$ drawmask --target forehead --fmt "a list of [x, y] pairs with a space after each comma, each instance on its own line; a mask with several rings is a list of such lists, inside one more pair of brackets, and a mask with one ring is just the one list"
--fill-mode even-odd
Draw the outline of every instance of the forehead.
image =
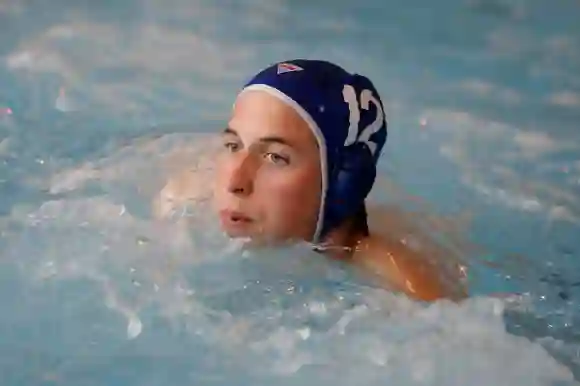
[[264, 91], [257, 90], [245, 91], [237, 97], [229, 124], [241, 137], [255, 137], [274, 136], [286, 139], [290, 142], [301, 144], [317, 144], [316, 139], [308, 125], [296, 111], [286, 103]]

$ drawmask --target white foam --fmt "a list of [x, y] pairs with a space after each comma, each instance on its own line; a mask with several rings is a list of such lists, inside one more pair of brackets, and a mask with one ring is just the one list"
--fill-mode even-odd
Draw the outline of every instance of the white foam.
[[[20, 226], [1, 253], [2, 260], [18, 261], [23, 281], [19, 284], [24, 288], [61, 288], [60, 296], [41, 299], [23, 297], [20, 306], [30, 318], [24, 322], [32, 329], [50, 328], [33, 318], [39, 303], [49, 305], [55, 319], [67, 324], [67, 369], [113, 355], [120, 342], [127, 339], [139, 344], [138, 355], [162, 356], [162, 352], [183, 352], [195, 364], [196, 378], [212, 377], [217, 367], [225, 384], [233, 384], [240, 378], [288, 384], [351, 385], [395, 384], [400, 385], [487, 385], [491, 384], [532, 385], [573, 384], [572, 373], [548, 354], [541, 344], [507, 333], [503, 317], [505, 303], [497, 299], [475, 298], [460, 304], [443, 301], [427, 306], [363, 285], [354, 274], [321, 258], [301, 246], [282, 251], [242, 252], [239, 244], [223, 242], [208, 222], [191, 234], [178, 222], [168, 221], [156, 222], [124, 210], [124, 202], [111, 202], [105, 191], [102, 196], [67, 198], [45, 202], [37, 207], [22, 207], [12, 214], [11, 222]], [[103, 177], [122, 180], [133, 171], [119, 166], [141, 159], [137, 152], [124, 152], [125, 157], [110, 157], [106, 169], [101, 162], [100, 173], [92, 174], [93, 183]], [[91, 326], [102, 332], [91, 337], [94, 348], [87, 350], [85, 332]], [[99, 372], [114, 373], [115, 361], [100, 365]], [[133, 380], [138, 383], [151, 372], [145, 368]], [[191, 370], [175, 370], [172, 376], [177, 377]], [[104, 169], [115, 170], [118, 175], [104, 173]], [[74, 302], [81, 293], [83, 302]], [[17, 344], [8, 340], [5, 347]]]

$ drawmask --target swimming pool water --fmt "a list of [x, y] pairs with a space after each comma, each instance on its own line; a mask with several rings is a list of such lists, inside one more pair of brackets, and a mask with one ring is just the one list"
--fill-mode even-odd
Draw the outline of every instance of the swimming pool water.
[[[9, 1], [0, 5], [0, 374], [5, 385], [70, 385], [309, 384], [550, 385], [573, 384], [580, 379], [579, 279], [580, 157], [577, 123], [580, 116], [580, 7], [573, 1], [496, 0], [383, 2], [249, 0], [244, 2], [129, 0], [121, 2]], [[418, 305], [365, 284], [350, 268], [331, 264], [299, 246], [281, 251], [243, 252], [238, 244], [222, 239], [202, 201], [186, 218], [196, 218], [198, 225], [186, 230], [178, 220], [152, 222], [149, 203], [172, 167], [171, 154], [178, 149], [194, 157], [205, 134], [222, 126], [237, 88], [249, 74], [271, 62], [293, 57], [323, 57], [371, 76], [383, 95], [389, 116], [389, 137], [380, 169], [381, 178], [393, 180], [411, 197], [421, 197], [436, 213], [464, 219], [456, 222], [466, 236], [483, 248], [468, 256], [472, 298], [461, 304]], [[374, 201], [396, 201], [402, 198], [380, 184], [373, 193]], [[522, 294], [503, 301], [488, 295], [507, 292]]]

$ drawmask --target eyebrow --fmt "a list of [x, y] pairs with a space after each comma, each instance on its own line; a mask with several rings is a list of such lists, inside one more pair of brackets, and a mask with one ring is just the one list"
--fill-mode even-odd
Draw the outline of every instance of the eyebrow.
[[[264, 137], [260, 137], [259, 142], [266, 143], [275, 143], [291, 147], [294, 147], [288, 140], [282, 137], [278, 136], [268, 136]], [[233, 129], [229, 127], [226, 127], [223, 132], [223, 134], [228, 134], [238, 136], [240, 135]]]

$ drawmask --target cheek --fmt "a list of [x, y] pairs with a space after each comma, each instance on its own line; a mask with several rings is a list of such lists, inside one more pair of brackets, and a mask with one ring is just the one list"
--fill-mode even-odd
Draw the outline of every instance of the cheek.
[[[313, 176], [309, 174], [297, 174], [284, 176], [276, 179], [271, 178], [267, 180], [268, 188], [261, 190], [264, 194], [264, 203], [269, 207], [268, 212], [274, 216], [270, 216], [269, 220], [278, 223], [279, 227], [287, 228], [291, 234], [294, 230], [291, 228], [300, 227], [309, 227], [316, 223], [320, 202], [320, 181], [318, 176]], [[298, 233], [303, 231], [295, 229]]]

